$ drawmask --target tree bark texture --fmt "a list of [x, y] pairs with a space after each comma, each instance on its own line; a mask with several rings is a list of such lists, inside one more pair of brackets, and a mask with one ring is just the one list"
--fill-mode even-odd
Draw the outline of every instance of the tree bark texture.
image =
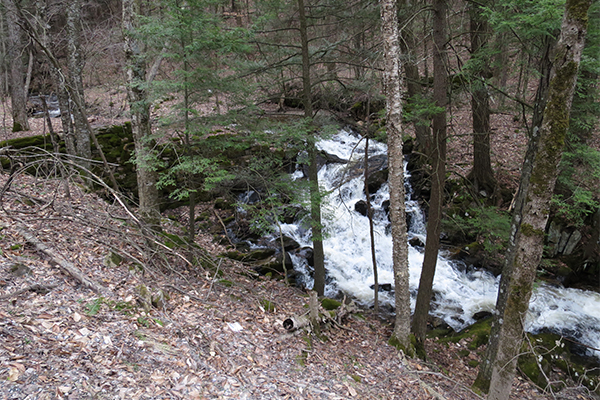
[[393, 252], [393, 263], [395, 283], [395, 297], [396, 319], [392, 339], [402, 347], [408, 350], [410, 346], [410, 304], [407, 229], [406, 222], [402, 132], [402, 108], [403, 110], [400, 52], [397, 9], [396, 0], [381, 0], [382, 33], [384, 46], [384, 70], [383, 75], [384, 91], [386, 98], [386, 128], [388, 139], [388, 157], [390, 197], [390, 216], [392, 224]]
[[160, 218], [159, 197], [157, 187], [158, 175], [155, 165], [155, 155], [153, 151], [154, 143], [151, 137], [150, 106], [146, 89], [146, 66], [141, 43], [136, 40], [131, 33], [135, 30], [137, 23], [137, 17], [141, 12], [141, 0], [123, 0], [122, 5], [123, 16], [124, 46], [127, 63], [126, 69], [128, 86], [128, 97], [130, 105], [135, 154], [139, 202], [139, 211], [144, 222], [157, 229], [160, 227]]
[[446, 48], [448, 39], [446, 31], [446, 21], [447, 7], [446, 0], [433, 0], [433, 37], [434, 45], [433, 60], [434, 78], [434, 99], [436, 107], [440, 107], [444, 110], [433, 116], [432, 125], [433, 134], [431, 152], [429, 157], [432, 169], [431, 178], [431, 192], [427, 225], [427, 237], [423, 264], [413, 319], [413, 331], [418, 341], [422, 343], [425, 337], [432, 293], [432, 288], [436, 267], [439, 249], [446, 168], [446, 113], [448, 85]]
[[492, 322], [490, 338], [485, 355], [480, 365], [479, 372], [474, 385], [487, 393], [489, 389], [492, 373], [492, 364], [498, 349], [498, 340], [502, 317], [507, 300], [508, 288], [516, 253], [516, 245], [517, 235], [520, 229], [523, 215], [523, 209], [529, 188], [529, 184], [534, 158], [537, 152], [540, 135], [539, 134], [543, 113], [545, 107], [548, 89], [550, 84], [550, 71], [552, 63], [549, 57], [551, 51], [555, 45], [555, 40], [548, 35], [544, 46], [545, 50], [539, 65], [540, 80], [536, 94], [532, 126], [529, 136], [528, 145], [521, 170], [520, 184], [514, 200], [512, 219], [507, 254], [500, 281], [496, 306], [496, 311]]
[[2, 0], [5, 10], [8, 47], [9, 77], [9, 83], [13, 123], [12, 131], [14, 132], [30, 130], [27, 115], [27, 93], [25, 90], [25, 82], [26, 72], [23, 59], [25, 53], [25, 44], [23, 38], [23, 33], [19, 23], [20, 18], [17, 5], [15, 0]]
[[550, 76], [550, 83], [547, 100], [539, 133], [539, 147], [534, 159], [527, 196], [523, 208], [523, 218], [516, 238], [514, 263], [512, 267], [504, 311], [498, 337], [498, 347], [495, 359], [492, 364], [492, 374], [488, 399], [493, 400], [503, 400], [508, 399], [524, 334], [523, 322], [528, 308], [534, 279], [543, 251], [544, 234], [549, 215], [550, 203], [558, 173], [558, 167], [562, 154], [569, 124], [569, 117], [587, 26], [587, 13], [592, 0], [567, 0], [559, 40], [556, 46], [554, 61]]
[[[416, 101], [423, 94], [421, 78], [416, 60], [417, 47], [414, 33], [412, 29], [413, 23], [412, 15], [416, 9], [416, 5], [410, 0], [404, 0], [404, 7], [407, 12], [399, 14], [410, 16], [407, 20], [401, 22], [402, 31], [400, 33], [401, 37], [400, 46], [403, 58], [403, 66], [406, 78], [406, 83], [408, 103]], [[425, 121], [414, 121], [414, 126], [417, 152], [428, 155], [431, 147], [431, 134], [429, 126]]]
[[81, 4], [80, 0], [72, 0], [66, 4], [67, 26], [67, 35], [68, 43], [67, 50], [68, 76], [70, 89], [68, 92], [78, 106], [72, 108], [73, 124], [75, 139], [75, 147], [77, 156], [81, 157], [80, 163], [85, 167], [89, 167], [89, 162], [84, 161], [91, 159], [91, 133], [88, 127], [87, 116], [85, 108], [85, 100], [82, 77], [83, 69], [83, 58], [81, 51], [80, 39], [82, 30], [81, 23]]
[[[309, 159], [309, 169], [311, 216], [311, 224], [314, 264], [314, 289], [320, 297], [324, 295], [325, 277], [324, 254], [322, 235], [321, 210], [321, 198], [318, 180], [318, 176], [317, 151], [314, 138], [310, 136], [307, 140]], [[303, 95], [304, 111], [305, 118], [312, 120], [313, 116], [311, 79], [310, 74], [310, 61], [307, 18], [304, 0], [298, 0], [302, 64]]]
[[474, 64], [476, 69], [474, 73], [471, 96], [474, 158], [473, 163], [473, 168], [469, 176], [476, 192], [485, 191], [489, 196], [495, 192], [496, 181], [491, 164], [490, 132], [491, 134], [490, 119], [489, 94], [485, 81], [491, 77], [489, 56], [483, 54], [487, 51], [487, 45], [490, 32], [486, 19], [481, 15], [480, 6], [476, 4], [470, 4], [471, 56], [477, 58]]

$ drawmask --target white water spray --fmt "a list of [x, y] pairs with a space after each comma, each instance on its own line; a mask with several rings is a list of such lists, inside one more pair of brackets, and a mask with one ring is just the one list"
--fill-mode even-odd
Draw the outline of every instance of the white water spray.
[[[326, 295], [333, 297], [341, 291], [353, 296], [365, 305], [373, 304], [373, 275], [368, 218], [353, 210], [359, 200], [365, 200], [363, 175], [347, 180], [348, 170], [347, 164], [330, 164], [322, 167], [319, 172], [320, 189], [329, 193], [322, 206], [324, 233], [325, 266], [330, 280], [326, 287]], [[526, 329], [532, 333], [547, 328], [573, 338], [589, 347], [600, 348], [600, 294], [582, 290], [559, 288], [543, 284], [535, 287], [526, 321]], [[449, 260], [442, 251], [437, 262], [436, 272], [433, 284], [434, 296], [431, 314], [442, 319], [457, 332], [476, 321], [472, 318], [477, 312], [494, 310], [500, 278], [485, 271], [472, 271], [459, 262]], [[379, 282], [393, 284], [392, 243], [387, 214], [381, 205], [389, 198], [387, 183], [373, 197], [375, 243]], [[350, 161], [362, 160], [364, 153], [364, 141], [343, 129], [331, 139], [321, 141], [317, 146], [328, 153]], [[406, 200], [406, 211], [411, 215], [408, 238], [417, 238], [424, 242], [426, 237], [424, 216], [416, 201]], [[423, 259], [422, 250], [409, 246], [410, 289], [413, 297], [410, 304], [413, 310]], [[282, 227], [285, 234], [293, 238], [303, 246], [311, 246], [310, 231], [302, 228], [302, 224], [289, 224]], [[293, 257], [295, 269], [303, 275], [308, 287], [312, 286], [305, 261], [297, 257]], [[370, 141], [370, 157], [387, 153], [386, 145]], [[394, 296], [387, 292], [381, 292], [379, 298], [381, 304], [394, 305]]]

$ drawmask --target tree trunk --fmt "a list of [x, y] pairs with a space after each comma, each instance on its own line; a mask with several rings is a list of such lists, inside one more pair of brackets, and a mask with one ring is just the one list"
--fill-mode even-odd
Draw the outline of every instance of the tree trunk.
[[[408, 102], [414, 101], [421, 97], [423, 93], [421, 82], [421, 78], [416, 60], [416, 55], [417, 49], [414, 32], [412, 31], [413, 19], [412, 17], [410, 19], [401, 23], [403, 29], [400, 33], [401, 37], [400, 44], [401, 51], [403, 54], [403, 66], [405, 71]], [[415, 150], [425, 155], [429, 154], [431, 146], [431, 135], [429, 125], [423, 121], [414, 121], [414, 126], [416, 142]], [[412, 16], [414, 6], [409, 0], [404, 0], [404, 6], [407, 11], [403, 14]]]
[[485, 55], [489, 33], [488, 23], [481, 14], [480, 5], [470, 4], [471, 56], [477, 58], [476, 65], [480, 66], [473, 74], [471, 100], [472, 111], [473, 145], [474, 155], [473, 168], [469, 175], [470, 180], [474, 187], [475, 194], [485, 190], [487, 197], [495, 192], [496, 181], [491, 164], [490, 150], [490, 117], [489, 94], [485, 82], [491, 75], [489, 57]]
[[142, 49], [142, 44], [138, 42], [132, 34], [137, 26], [137, 18], [141, 11], [141, 0], [123, 0], [122, 5], [123, 14], [124, 48], [127, 62], [126, 73], [127, 71], [128, 92], [132, 121], [132, 129], [134, 142], [139, 202], [139, 211], [144, 221], [154, 229], [160, 229], [160, 218], [159, 197], [157, 188], [158, 174], [156, 170], [156, 156], [153, 151], [154, 143], [151, 137], [150, 106], [145, 87], [146, 66]]
[[501, 315], [503, 315], [508, 293], [508, 285], [516, 253], [516, 238], [521, 225], [523, 214], [523, 209], [529, 186], [529, 182], [533, 166], [533, 161], [536, 154], [540, 135], [538, 134], [542, 121], [549, 84], [551, 62], [549, 55], [556, 42], [549, 35], [545, 42], [545, 50], [541, 58], [539, 70], [540, 79], [535, 99], [535, 104], [532, 125], [532, 130], [529, 134], [528, 146], [521, 170], [521, 181], [517, 192], [515, 196], [508, 249], [505, 263], [503, 268], [496, 305], [496, 310], [491, 328], [490, 339], [474, 385], [487, 393], [489, 388], [492, 372], [492, 363], [496, 356], [498, 348], [498, 337], [501, 324]]
[[[367, 215], [369, 223], [370, 244], [374, 283], [373, 287], [374, 293], [374, 310], [377, 314], [379, 311], [379, 299], [378, 295], [379, 289], [378, 270], [377, 265], [375, 241], [375, 236], [373, 220], [373, 210], [371, 204], [369, 188], [368, 182], [369, 178], [369, 164], [368, 160], [369, 146], [369, 125], [367, 125], [367, 130], [365, 133], [364, 172], [364, 189], [366, 197], [366, 203]], [[369, 106], [368, 108], [367, 115], [369, 115]]]
[[[50, 59], [49, 66], [50, 76], [59, 102], [60, 114], [63, 131], [63, 137], [65, 144], [67, 154], [75, 156], [77, 155], [72, 121], [71, 116], [71, 106], [67, 89], [66, 77], [58, 67]], [[47, 30], [47, 23], [38, 24], [38, 34], [43, 48], [47, 49], [52, 52], [52, 45]], [[36, 0], [35, 6], [36, 8], [36, 18], [40, 21], [47, 21], [49, 18], [47, 14], [47, 5], [45, 0]]]
[[543, 114], [543, 120], [539, 130], [539, 147], [534, 159], [527, 195], [523, 207], [523, 218], [515, 239], [515, 255], [503, 308], [502, 321], [497, 338], [498, 344], [495, 358], [492, 363], [492, 374], [488, 399], [493, 400], [501, 400], [508, 399], [523, 338], [524, 330], [523, 322], [527, 311], [537, 268], [542, 257], [545, 229], [548, 219], [551, 198], [558, 173], [558, 165], [561, 159], [569, 123], [569, 115], [587, 27], [587, 13], [592, 0], [568, 0], [566, 6], [559, 39], [551, 72], [548, 98]]
[[[309, 169], [311, 216], [311, 223], [314, 263], [314, 289], [320, 297], [324, 295], [325, 278], [324, 255], [322, 236], [321, 211], [321, 198], [318, 180], [317, 149], [314, 136], [307, 138], [309, 160]], [[308, 31], [304, 0], [298, 0], [302, 62], [303, 95], [304, 111], [305, 118], [312, 120], [313, 116], [312, 99], [312, 93], [310, 73], [310, 58], [308, 44]]]
[[67, 32], [68, 42], [67, 51], [69, 84], [70, 88], [69, 93], [73, 100], [78, 106], [72, 108], [73, 123], [75, 138], [75, 147], [77, 156], [82, 157], [78, 162], [84, 167], [89, 168], [90, 162], [85, 160], [91, 159], [91, 133], [88, 128], [87, 115], [85, 108], [85, 100], [82, 77], [83, 67], [83, 60], [81, 52], [80, 40], [81, 32], [81, 4], [80, 0], [73, 0], [67, 4], [66, 15], [67, 13]]
[[27, 94], [25, 90], [25, 79], [26, 73], [23, 60], [25, 45], [23, 40], [21, 27], [19, 25], [19, 14], [17, 6], [14, 0], [2, 0], [4, 6], [7, 26], [8, 51], [10, 90], [13, 124], [12, 132], [25, 131], [30, 129], [27, 116]]
[[386, 98], [386, 128], [388, 139], [388, 155], [390, 202], [390, 216], [392, 224], [393, 254], [393, 263], [395, 283], [395, 304], [396, 314], [395, 325], [391, 340], [395, 344], [406, 351], [410, 351], [410, 302], [407, 231], [405, 209], [405, 200], [402, 131], [402, 104], [400, 50], [399, 41], [397, 7], [395, 0], [381, 0], [381, 9], [382, 29], [384, 48], [384, 70], [383, 75], [384, 91]]
[[423, 264], [413, 319], [413, 330], [418, 342], [422, 343], [425, 337], [432, 293], [432, 286], [437, 262], [441, 229], [442, 210], [444, 194], [446, 163], [446, 121], [447, 89], [448, 83], [446, 45], [448, 39], [446, 32], [446, 21], [447, 5], [445, 0], [433, 0], [433, 30], [434, 52], [433, 57], [434, 79], [434, 99], [436, 106], [445, 110], [434, 115], [432, 122], [433, 136], [430, 159], [432, 168], [431, 181], [431, 192], [427, 225], [427, 237]]

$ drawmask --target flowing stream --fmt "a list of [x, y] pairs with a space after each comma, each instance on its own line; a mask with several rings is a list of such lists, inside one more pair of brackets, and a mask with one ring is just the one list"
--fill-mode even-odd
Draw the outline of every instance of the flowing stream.
[[[329, 192], [322, 207], [323, 221], [325, 227], [324, 252], [328, 280], [325, 294], [333, 298], [341, 291], [354, 297], [364, 305], [371, 305], [373, 301], [373, 272], [368, 219], [354, 210], [355, 203], [365, 200], [363, 174], [350, 179], [346, 163], [325, 164], [319, 172], [321, 190]], [[600, 293], [540, 284], [535, 287], [526, 321], [526, 330], [536, 332], [544, 328], [564, 335], [593, 348], [600, 348]], [[440, 318], [457, 331], [475, 322], [473, 315], [481, 311], [493, 312], [500, 278], [485, 271], [476, 271], [460, 262], [449, 260], [442, 250], [438, 259], [436, 273], [433, 285], [434, 293], [431, 314]], [[386, 183], [372, 197], [371, 204], [374, 210], [375, 242], [379, 284], [393, 284], [392, 245], [389, 220], [383, 205], [389, 198], [388, 188]], [[330, 139], [321, 141], [318, 145], [320, 149], [346, 160], [355, 161], [364, 158], [364, 142], [349, 132], [342, 130]], [[417, 202], [410, 200], [410, 186], [406, 184], [407, 193], [406, 210], [410, 216], [409, 239], [417, 238], [424, 243], [426, 237], [424, 215]], [[413, 310], [423, 259], [423, 249], [409, 245], [410, 290], [412, 295], [411, 306]], [[303, 246], [311, 246], [309, 229], [301, 222], [282, 226], [285, 234], [293, 238]], [[305, 259], [293, 256], [294, 266], [308, 288], [313, 285]], [[386, 145], [369, 141], [369, 158], [386, 154]], [[394, 305], [393, 293], [381, 291], [379, 298], [382, 305]], [[600, 353], [589, 350], [588, 354], [600, 357]]]

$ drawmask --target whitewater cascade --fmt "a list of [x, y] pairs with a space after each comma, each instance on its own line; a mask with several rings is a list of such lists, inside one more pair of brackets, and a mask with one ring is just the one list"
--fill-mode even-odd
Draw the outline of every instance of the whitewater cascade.
[[[347, 163], [325, 164], [319, 171], [319, 182], [322, 190], [328, 193], [322, 207], [324, 234], [325, 263], [328, 279], [325, 291], [326, 296], [334, 297], [341, 291], [354, 297], [364, 305], [371, 305], [373, 301], [373, 275], [368, 218], [355, 211], [354, 207], [358, 201], [365, 200], [363, 175], [348, 179]], [[544, 328], [571, 338], [593, 348], [600, 348], [600, 293], [540, 284], [535, 287], [526, 321], [526, 330], [534, 333]], [[485, 271], [473, 270], [460, 262], [449, 260], [442, 250], [438, 259], [435, 278], [433, 283], [434, 297], [430, 314], [443, 320], [457, 332], [475, 321], [473, 316], [480, 311], [493, 312], [500, 278]], [[388, 217], [383, 205], [389, 198], [388, 188], [386, 183], [371, 199], [374, 217], [375, 242], [379, 284], [393, 284], [392, 245]], [[342, 130], [330, 139], [318, 143], [319, 149], [345, 160], [356, 161], [364, 158], [364, 141], [350, 132]], [[409, 239], [418, 238], [423, 244], [426, 237], [424, 215], [417, 202], [410, 200], [410, 186], [406, 185], [407, 194], [406, 211], [410, 216]], [[410, 290], [412, 295], [411, 306], [413, 310], [423, 259], [423, 250], [409, 245]], [[300, 222], [282, 226], [283, 233], [294, 239], [302, 246], [311, 246], [310, 231]], [[292, 256], [294, 267], [307, 287], [313, 286], [305, 259]], [[387, 153], [386, 145], [373, 141], [369, 141], [369, 158]], [[394, 295], [383, 290], [379, 295], [380, 304], [394, 306]]]

